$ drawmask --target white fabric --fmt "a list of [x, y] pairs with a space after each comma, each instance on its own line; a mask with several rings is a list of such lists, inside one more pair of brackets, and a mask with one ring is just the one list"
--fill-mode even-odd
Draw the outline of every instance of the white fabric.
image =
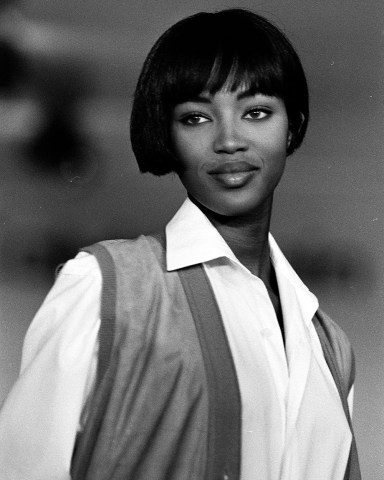
[[[342, 480], [350, 446], [351, 436], [333, 380], [324, 360], [320, 344], [311, 320], [318, 306], [317, 298], [303, 285], [270, 236], [271, 258], [276, 271], [284, 319], [287, 346], [285, 351], [276, 316], [263, 282], [239, 263], [223, 239], [198, 208], [187, 200], [167, 227], [167, 266], [169, 270], [203, 262], [219, 305], [238, 375], [243, 408], [242, 431], [242, 480], [261, 478], [265, 480]], [[94, 381], [97, 361], [101, 276], [96, 258], [81, 252], [76, 258], [67, 263], [32, 323], [25, 340], [20, 376], [0, 412], [0, 469], [3, 480], [68, 480], [71, 457], [76, 433], [80, 426], [81, 412]]]
[[88, 383], [95, 375], [97, 340], [99, 325], [99, 299], [101, 288], [101, 276], [96, 259], [90, 255], [80, 254], [77, 259], [69, 261], [63, 268], [60, 277], [48, 295], [28, 330], [24, 343], [20, 376], [10, 393], [0, 413], [0, 479], [5, 480], [68, 480], [70, 462], [81, 409], [89, 388]]

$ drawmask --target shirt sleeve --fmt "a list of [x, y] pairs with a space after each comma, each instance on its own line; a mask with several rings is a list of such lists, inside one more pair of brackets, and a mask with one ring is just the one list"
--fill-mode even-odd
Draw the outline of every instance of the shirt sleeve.
[[20, 375], [4, 403], [0, 412], [0, 464], [1, 478], [5, 480], [70, 480], [70, 465], [75, 439], [79, 427], [82, 410], [95, 380], [97, 363], [98, 335], [100, 324], [100, 300], [102, 281], [97, 261], [93, 256], [83, 252], [64, 266], [56, 282], [37, 313], [28, 330], [24, 342]]

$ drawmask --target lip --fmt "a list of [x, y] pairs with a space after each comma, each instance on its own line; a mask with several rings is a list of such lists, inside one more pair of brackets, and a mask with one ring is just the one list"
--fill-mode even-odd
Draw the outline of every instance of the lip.
[[246, 161], [232, 161], [228, 162], [220, 163], [211, 168], [207, 169], [207, 173], [212, 175], [229, 174], [233, 174], [249, 172], [253, 171], [258, 170], [258, 167]]
[[240, 188], [246, 185], [255, 175], [259, 169], [257, 166], [245, 161], [233, 161], [227, 162], [215, 166], [207, 171], [208, 174], [212, 176], [217, 183], [226, 188]]

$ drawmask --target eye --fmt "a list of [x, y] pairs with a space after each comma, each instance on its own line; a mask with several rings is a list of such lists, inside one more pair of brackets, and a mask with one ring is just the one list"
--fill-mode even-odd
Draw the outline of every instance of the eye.
[[261, 120], [265, 118], [271, 114], [272, 112], [268, 109], [264, 107], [256, 107], [247, 111], [247, 112], [244, 116], [244, 118], [252, 120]]
[[207, 117], [202, 114], [198, 113], [191, 113], [184, 115], [180, 120], [181, 124], [192, 126], [197, 125], [208, 122], [209, 120]]

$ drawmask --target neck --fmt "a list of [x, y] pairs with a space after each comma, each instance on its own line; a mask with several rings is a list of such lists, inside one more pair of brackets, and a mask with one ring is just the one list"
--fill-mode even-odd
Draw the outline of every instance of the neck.
[[192, 198], [190, 199], [200, 208], [222, 236], [233, 252], [239, 261], [255, 275], [262, 279], [267, 286], [271, 286], [273, 282], [268, 239], [272, 207], [272, 198], [268, 199], [258, 210], [243, 216], [226, 216], [218, 214], [206, 208]]

